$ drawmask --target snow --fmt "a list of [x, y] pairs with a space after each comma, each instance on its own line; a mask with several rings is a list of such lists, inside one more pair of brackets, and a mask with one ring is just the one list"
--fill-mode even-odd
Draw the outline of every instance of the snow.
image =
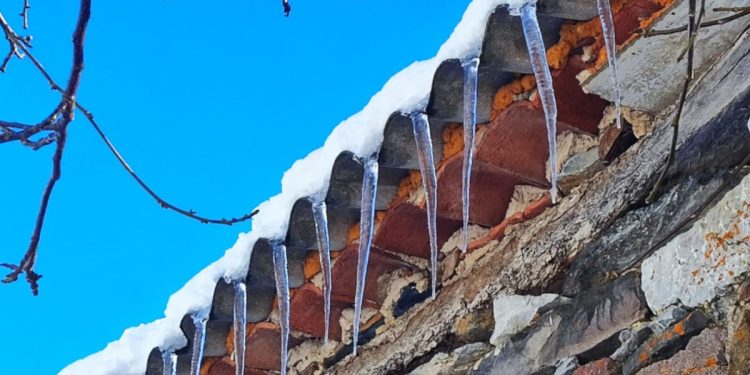
[[337, 155], [346, 150], [362, 157], [376, 152], [382, 142], [383, 129], [390, 114], [396, 111], [408, 113], [425, 108], [427, 103], [434, 74], [440, 63], [444, 60], [453, 58], [462, 60], [479, 54], [488, 18], [497, 6], [505, 4], [515, 5], [524, 4], [526, 0], [474, 0], [467, 8], [462, 19], [449, 38], [440, 48], [435, 57], [428, 60], [415, 62], [388, 80], [380, 91], [374, 95], [362, 110], [340, 123], [332, 132], [323, 146], [294, 163], [281, 180], [281, 193], [260, 204], [250, 232], [240, 234], [237, 241], [222, 258], [211, 264], [191, 279], [178, 291], [170, 297], [162, 319], [125, 330], [120, 339], [109, 344], [101, 351], [73, 363], [62, 370], [61, 375], [92, 374], [142, 374], [145, 370], [146, 360], [151, 349], [158, 346], [163, 349], [184, 347], [186, 340], [179, 328], [180, 321], [185, 314], [200, 310], [211, 304], [215, 283], [222, 277], [232, 281], [245, 276], [254, 243], [258, 238], [280, 239], [285, 237], [292, 206], [296, 200], [307, 196], [315, 198], [323, 196], [328, 188], [331, 168]]

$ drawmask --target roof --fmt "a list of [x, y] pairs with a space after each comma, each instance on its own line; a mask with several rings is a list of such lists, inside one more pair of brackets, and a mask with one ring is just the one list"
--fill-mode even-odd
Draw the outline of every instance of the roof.
[[[470, 219], [474, 235], [470, 251], [502, 239], [508, 226], [535, 218], [552, 204], [543, 190], [549, 186], [546, 166], [548, 155], [544, 116], [530, 76], [531, 69], [518, 18], [509, 15], [506, 7], [500, 5], [486, 20], [479, 71], [478, 121], [481, 125], [477, 139]], [[419, 168], [410, 119], [400, 110], [393, 112], [382, 126], [382, 142], [378, 143], [379, 176], [376, 227], [365, 293], [365, 305], [373, 309], [358, 341], [363, 345], [386, 328], [388, 320], [397, 318], [429, 297], [424, 276], [428, 271], [429, 242]], [[280, 330], [276, 313], [272, 244], [281, 240], [286, 245], [291, 289], [291, 323], [293, 331], [291, 346], [318, 345], [323, 333], [323, 297], [320, 289], [316, 234], [311, 205], [312, 197], [303, 196], [293, 203], [283, 237], [261, 237], [254, 241], [247, 269], [242, 276], [247, 283], [248, 315], [246, 374], [279, 371]], [[538, 17], [548, 51], [558, 103], [559, 137], [569, 137], [567, 154], [562, 161], [599, 141], [599, 159], [608, 164], [637, 139], [632, 133], [618, 132], [598, 140], [603, 114], [610, 103], [596, 95], [586, 93], [577, 77], [587, 75], [591, 85], [605, 85], [606, 74], [590, 75], [603, 65], [595, 0], [541, 0]], [[459, 127], [463, 117], [463, 72], [459, 58], [442, 60], [435, 70], [425, 111], [430, 120], [438, 177], [438, 242], [442, 249], [441, 278], [444, 282], [460, 267], [471, 267], [471, 252], [463, 258], [450, 243], [461, 226], [461, 175], [463, 138]], [[338, 154], [330, 169], [330, 181], [325, 198], [329, 220], [330, 244], [334, 252], [332, 338], [337, 341], [346, 335], [338, 321], [352, 321], [347, 311], [353, 303], [357, 258], [357, 238], [364, 163], [355, 149]], [[207, 374], [234, 374], [232, 359], [233, 288], [229, 280], [219, 279], [215, 285], [206, 335], [203, 369]], [[613, 5], [618, 44], [632, 43], [641, 29], [667, 9], [671, 1], [655, 0], [616, 1]], [[186, 344], [178, 350], [178, 373], [187, 373], [192, 355], [194, 327], [189, 312], [179, 324]], [[341, 344], [330, 347], [320, 358], [309, 359], [308, 368], [331, 367], [351, 352], [351, 345]], [[162, 374], [161, 348], [155, 347], [144, 361], [147, 374]], [[564, 191], [577, 183], [562, 181]], [[397, 284], [396, 279], [409, 281]]]

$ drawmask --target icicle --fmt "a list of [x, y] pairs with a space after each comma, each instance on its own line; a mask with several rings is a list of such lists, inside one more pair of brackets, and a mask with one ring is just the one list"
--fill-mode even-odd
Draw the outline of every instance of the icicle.
[[602, 34], [604, 38], [611, 80], [616, 111], [615, 110], [617, 128], [621, 128], [621, 101], [619, 81], [617, 76], [616, 49], [615, 28], [609, 0], [597, 0], [597, 4], [598, 12], [602, 28]]
[[551, 75], [546, 56], [546, 51], [536, 15], [536, 0], [528, 0], [518, 9], [511, 8], [510, 12], [514, 15], [520, 15], [526, 42], [533, 70], [537, 84], [537, 91], [540, 96], [545, 116], [548, 135], [549, 149], [550, 180], [551, 184], [550, 192], [552, 203], [556, 203], [557, 197], [557, 147], [556, 143], [557, 109], [555, 95]]
[[203, 358], [206, 330], [206, 326], [209, 316], [210, 308], [207, 308], [197, 311], [192, 314], [192, 318], [195, 328], [195, 332], [193, 337], [192, 348], [191, 368], [190, 373], [192, 375], [200, 375], [200, 371]]
[[418, 152], [418, 157], [422, 179], [426, 194], [427, 216], [427, 222], [431, 254], [431, 276], [432, 298], [435, 298], [437, 279], [437, 260], [438, 256], [437, 239], [437, 180], [434, 161], [432, 143], [428, 118], [426, 114], [421, 112], [411, 114], [413, 130]]
[[357, 356], [357, 345], [364, 293], [369, 256], [374, 228], [374, 222], [379, 166], [376, 154], [366, 160], [364, 167], [364, 175], [362, 187], [360, 227], [360, 234], [358, 252], [358, 260], [355, 299], [355, 312], [353, 326], [353, 355]]
[[324, 345], [328, 345], [330, 320], [332, 280], [332, 270], [330, 252], [330, 246], [328, 228], [327, 209], [325, 201], [312, 202], [313, 215], [316, 228], [317, 240], [321, 267], [323, 272], [324, 281], [323, 285], [324, 303]]
[[289, 284], [287, 262], [286, 246], [280, 243], [273, 246], [273, 261], [275, 276], [275, 280], [278, 299], [278, 310], [281, 329], [281, 374], [285, 375], [287, 371], [288, 349], [288, 342], [290, 330], [290, 305]]
[[463, 222], [464, 240], [462, 250], [465, 254], [468, 248], [469, 236], [468, 230], [470, 203], [470, 185], [473, 160], [473, 156], [475, 149], [476, 121], [477, 103], [478, 73], [479, 57], [474, 57], [462, 63], [464, 75], [464, 119], [463, 123], [464, 143], [464, 155], [462, 181]]
[[244, 369], [246, 346], [247, 308], [247, 300], [246, 285], [244, 281], [235, 281], [233, 287], [234, 287], [233, 328], [233, 335], [235, 355], [234, 358], [235, 363], [236, 375], [244, 375]]
[[176, 375], [177, 366], [177, 357], [173, 350], [166, 350], [162, 351], [163, 369], [163, 375]]

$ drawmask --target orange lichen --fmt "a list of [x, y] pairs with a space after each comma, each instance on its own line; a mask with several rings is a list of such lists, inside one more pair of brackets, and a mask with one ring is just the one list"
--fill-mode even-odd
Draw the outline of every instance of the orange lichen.
[[684, 326], [682, 322], [680, 322], [675, 325], [673, 329], [678, 335], [682, 336], [685, 334], [685, 330]]
[[530, 91], [536, 87], [536, 82], [533, 75], [525, 75], [520, 78], [515, 80], [514, 81], [503, 86], [497, 91], [493, 103], [493, 111], [491, 115], [491, 119], [494, 120], [497, 116], [501, 112], [508, 107], [515, 101], [514, 97], [522, 93]]
[[392, 205], [401, 200], [407, 197], [415, 190], [421, 186], [421, 175], [419, 170], [411, 170], [408, 175], [401, 180], [399, 187], [397, 191], [396, 195], [389, 205]]
[[314, 276], [321, 271], [321, 267], [319, 257], [320, 259], [318, 252], [309, 252], [305, 259], [304, 266], [304, 271], [305, 279], [308, 280]]
[[443, 150], [443, 160], [448, 159], [448, 158], [461, 152], [464, 147], [463, 132], [463, 128], [462, 124], [450, 123], [445, 126], [443, 131], [442, 138], [444, 143]]
[[[359, 240], [360, 236], [360, 224], [356, 222], [349, 230], [347, 236], [347, 244], [352, 244]], [[377, 227], [384, 219], [386, 215], [386, 211], [376, 211], [375, 216], [375, 221], [374, 225], [377, 229]]]

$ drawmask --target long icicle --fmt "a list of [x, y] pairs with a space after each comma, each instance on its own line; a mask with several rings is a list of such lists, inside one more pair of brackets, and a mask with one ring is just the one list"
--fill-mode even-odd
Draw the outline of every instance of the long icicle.
[[470, 203], [470, 186], [474, 152], [475, 148], [476, 123], [477, 119], [477, 98], [479, 57], [474, 57], [462, 63], [464, 75], [464, 119], [463, 123], [464, 145], [464, 154], [462, 180], [463, 226], [464, 238], [462, 252], [466, 253], [468, 249], [469, 235], [468, 227], [469, 223]]
[[517, 9], [510, 8], [511, 14], [516, 15], [520, 14], [524, 33], [533, 71], [537, 84], [537, 91], [540, 96], [544, 112], [548, 136], [549, 152], [550, 181], [551, 185], [550, 192], [552, 203], [556, 203], [557, 197], [557, 180], [558, 176], [557, 165], [557, 150], [556, 139], [557, 117], [557, 108], [554, 90], [550, 71], [546, 56], [546, 50], [536, 14], [536, 0], [527, 0], [526, 4]]
[[602, 33], [605, 43], [611, 82], [612, 86], [616, 112], [616, 124], [617, 128], [621, 128], [621, 96], [617, 70], [616, 53], [617, 48], [615, 34], [615, 27], [609, 0], [597, 0], [597, 7], [602, 29]]
[[239, 280], [234, 282], [233, 286], [234, 292], [233, 319], [233, 335], [235, 355], [234, 357], [235, 365], [235, 371], [236, 375], [243, 375], [244, 371], [246, 344], [247, 310], [247, 300], [246, 285], [244, 281]]
[[332, 279], [332, 269], [330, 251], [330, 244], [328, 228], [327, 207], [324, 200], [312, 202], [312, 209], [316, 230], [319, 255], [324, 281], [323, 285], [324, 303], [324, 345], [328, 346], [329, 336], [331, 301]]
[[432, 298], [435, 298], [437, 283], [437, 263], [438, 257], [437, 234], [437, 178], [435, 168], [432, 143], [428, 117], [424, 112], [418, 112], [411, 115], [414, 136], [418, 152], [418, 157], [423, 184], [425, 189], [427, 212], [427, 226], [428, 226], [431, 260], [431, 278]]
[[357, 356], [357, 346], [362, 308], [369, 256], [372, 240], [374, 228], [375, 205], [376, 201], [379, 165], [375, 154], [365, 161], [364, 170], [364, 175], [362, 187], [359, 246], [355, 298], [355, 310], [353, 326], [353, 355]]
[[192, 348], [191, 368], [190, 373], [192, 375], [200, 375], [201, 366], [203, 358], [207, 322], [209, 317], [210, 308], [206, 308], [201, 310], [197, 311], [192, 314], [192, 318], [195, 328], [195, 332], [193, 337]]
[[177, 362], [177, 357], [173, 350], [164, 350], [162, 352], [163, 368], [162, 375], [176, 375], [177, 367], [176, 368]]
[[287, 262], [286, 246], [280, 243], [273, 245], [273, 261], [278, 301], [278, 310], [281, 329], [281, 375], [286, 375], [287, 370], [288, 352], [288, 343], [290, 331], [290, 299], [289, 284]]

